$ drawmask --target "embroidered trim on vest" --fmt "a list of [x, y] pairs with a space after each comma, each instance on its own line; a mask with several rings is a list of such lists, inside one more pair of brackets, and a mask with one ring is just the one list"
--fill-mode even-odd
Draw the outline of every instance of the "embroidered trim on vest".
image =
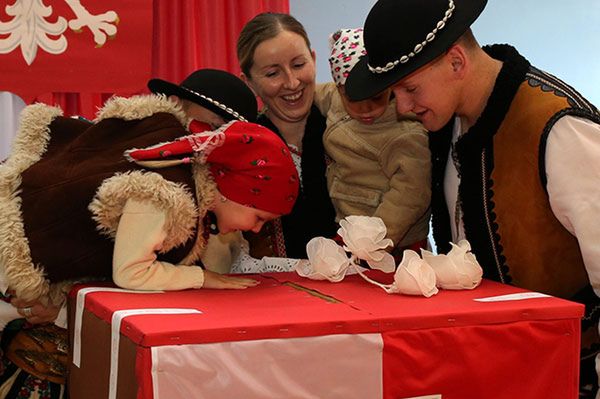
[[595, 106], [586, 99], [572, 87], [551, 74], [538, 69], [531, 65], [530, 68], [526, 75], [529, 84], [533, 87], [541, 86], [542, 91], [548, 92], [553, 91], [555, 95], [566, 98], [570, 105], [575, 108], [579, 108], [594, 113], [598, 112]]
[[553, 75], [532, 66], [526, 75], [528, 83], [533, 87], [540, 87], [542, 91], [548, 92], [552, 91], [556, 95], [560, 97], [565, 97], [572, 108], [563, 110], [553, 116], [545, 127], [540, 141], [539, 150], [539, 171], [540, 179], [545, 191], [547, 183], [545, 163], [546, 146], [549, 133], [554, 125], [561, 117], [569, 115], [588, 119], [600, 124], [600, 116], [596, 107], [573, 88]]

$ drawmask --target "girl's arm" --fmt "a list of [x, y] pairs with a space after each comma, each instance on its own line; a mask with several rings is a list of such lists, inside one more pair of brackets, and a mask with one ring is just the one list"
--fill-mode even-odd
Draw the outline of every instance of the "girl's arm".
[[151, 203], [129, 199], [125, 206], [117, 230], [113, 258], [113, 279], [116, 284], [123, 288], [143, 290], [177, 290], [193, 288], [245, 288], [256, 284], [255, 280], [224, 276], [204, 270], [198, 266], [175, 265], [157, 260], [157, 254], [161, 249], [166, 236], [166, 213]]

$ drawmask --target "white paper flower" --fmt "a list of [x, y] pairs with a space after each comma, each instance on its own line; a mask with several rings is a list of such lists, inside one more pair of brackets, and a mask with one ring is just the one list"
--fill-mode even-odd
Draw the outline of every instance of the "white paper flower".
[[438, 293], [436, 285], [436, 276], [434, 271], [431, 266], [426, 263], [415, 251], [409, 250], [405, 250], [403, 254], [403, 258], [394, 276], [394, 282], [390, 288], [386, 290], [389, 293], [399, 293], [409, 295], [421, 295], [429, 297]]
[[472, 289], [477, 287], [481, 283], [483, 271], [475, 257], [470, 251], [471, 247], [468, 241], [462, 239], [458, 244], [450, 243], [452, 247], [451, 251], [446, 255], [435, 255], [431, 252], [426, 250], [421, 250], [422, 257], [434, 270], [437, 277], [437, 284], [440, 288], [453, 290], [468, 289]]
[[395, 271], [395, 263], [392, 255], [385, 251], [386, 247], [393, 246], [393, 241], [390, 239], [386, 239], [387, 230], [385, 225], [381, 218], [376, 217], [358, 216], [349, 216], [340, 221], [340, 227], [337, 232], [343, 239], [345, 244], [344, 249], [350, 252], [357, 258], [365, 260], [371, 268], [380, 270], [388, 273]]
[[339, 282], [344, 278], [350, 264], [350, 260], [342, 247], [333, 240], [322, 237], [315, 237], [308, 242], [306, 248], [308, 257], [308, 261], [301, 261], [296, 266], [296, 272], [301, 276], [316, 280], [328, 280], [332, 282]]

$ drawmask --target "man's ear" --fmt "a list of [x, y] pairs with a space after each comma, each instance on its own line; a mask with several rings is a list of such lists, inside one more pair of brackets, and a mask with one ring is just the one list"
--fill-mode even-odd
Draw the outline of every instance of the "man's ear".
[[315, 62], [316, 64], [316, 53], [314, 49], [311, 49], [311, 55], [314, 63]]
[[456, 44], [448, 49], [446, 56], [450, 63], [450, 67], [452, 68], [452, 72], [459, 78], [464, 77], [468, 63], [468, 58], [465, 49], [461, 46]]

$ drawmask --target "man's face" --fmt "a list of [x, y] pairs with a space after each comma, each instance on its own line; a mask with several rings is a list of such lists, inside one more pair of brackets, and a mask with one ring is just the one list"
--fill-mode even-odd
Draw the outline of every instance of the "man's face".
[[428, 131], [438, 131], [449, 122], [457, 110], [459, 95], [457, 80], [450, 61], [446, 56], [442, 57], [428, 64], [395, 84], [392, 88], [396, 101], [398, 114], [413, 112]]

